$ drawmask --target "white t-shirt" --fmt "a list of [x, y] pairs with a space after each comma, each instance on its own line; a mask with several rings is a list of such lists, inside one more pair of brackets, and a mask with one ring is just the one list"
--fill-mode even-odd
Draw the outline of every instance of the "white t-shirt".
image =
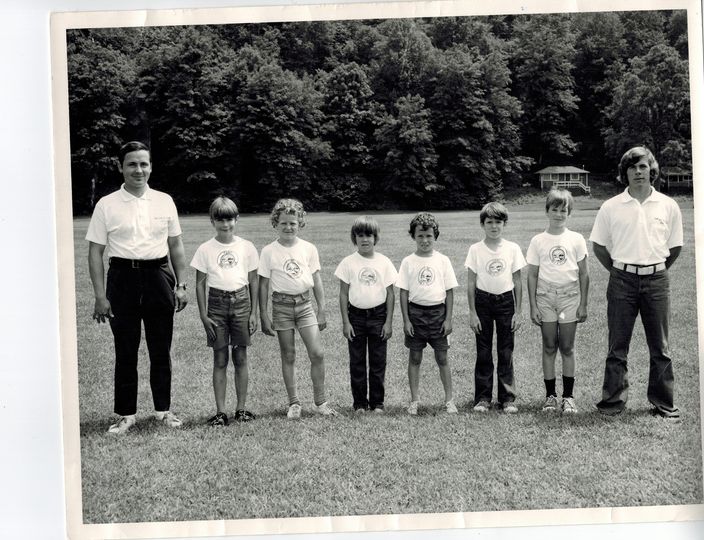
[[503, 239], [495, 251], [489, 248], [483, 240], [470, 246], [464, 266], [470, 269], [477, 275], [476, 282], [476, 288], [492, 294], [502, 294], [514, 289], [513, 273], [525, 267], [526, 263], [520, 248], [516, 243]]
[[588, 254], [585, 238], [580, 234], [567, 229], [561, 234], [557, 235], [551, 234], [546, 231], [537, 235], [532, 238], [527, 251], [526, 259], [529, 264], [539, 267], [539, 278], [555, 285], [565, 285], [579, 280], [578, 262], [582, 261]]
[[123, 185], [119, 190], [101, 198], [96, 205], [86, 235], [87, 241], [106, 246], [106, 256], [111, 257], [146, 260], [164, 257], [168, 252], [168, 237], [180, 236], [181, 230], [175, 204], [170, 196], [162, 192], [147, 188], [141, 197], [136, 197], [125, 190]]
[[404, 258], [399, 269], [398, 278], [396, 284], [400, 289], [408, 290], [409, 301], [419, 305], [429, 306], [444, 303], [446, 296], [446, 291], [457, 287], [458, 283], [450, 261], [448, 257], [434, 250], [430, 257], [420, 257], [414, 253]]
[[294, 295], [303, 293], [313, 288], [313, 273], [321, 269], [317, 248], [312, 244], [297, 237], [295, 245], [288, 247], [284, 246], [276, 240], [263, 248], [261, 254], [259, 263], [258, 274], [271, 280], [271, 291]]
[[198, 247], [191, 261], [190, 266], [201, 272], [207, 274], [207, 286], [227, 291], [233, 291], [248, 285], [248, 273], [258, 268], [258, 254], [256, 249], [250, 241], [234, 236], [233, 241], [228, 244], [221, 243], [215, 238], [210, 239]]
[[597, 214], [589, 241], [605, 246], [613, 260], [628, 264], [650, 265], [664, 262], [670, 253], [670, 248], [683, 245], [683, 229], [681, 211], [674, 200], [653, 189], [650, 196], [641, 204], [626, 191], [609, 199], [603, 203]]
[[378, 306], [386, 301], [387, 287], [395, 283], [398, 275], [394, 265], [385, 255], [375, 252], [372, 258], [365, 257], [356, 252], [342, 259], [335, 271], [334, 275], [349, 286], [349, 302], [354, 306], [360, 309], [367, 309]]

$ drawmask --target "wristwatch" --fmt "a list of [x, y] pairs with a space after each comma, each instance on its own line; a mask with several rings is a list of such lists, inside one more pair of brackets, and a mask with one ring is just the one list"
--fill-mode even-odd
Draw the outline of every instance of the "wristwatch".
[[179, 283], [175, 286], [175, 290], [182, 289], [185, 291], [187, 289], [187, 285], [184, 281], [183, 283]]

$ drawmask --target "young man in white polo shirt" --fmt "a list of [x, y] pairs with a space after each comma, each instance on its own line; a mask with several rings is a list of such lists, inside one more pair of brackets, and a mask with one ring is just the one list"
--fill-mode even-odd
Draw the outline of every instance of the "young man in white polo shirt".
[[654, 407], [653, 413], [664, 418], [679, 418], [679, 410], [674, 404], [674, 377], [668, 342], [670, 303], [668, 269], [679, 256], [683, 242], [683, 229], [680, 209], [674, 200], [656, 191], [651, 185], [659, 176], [659, 166], [652, 153], [646, 147], [635, 147], [624, 153], [619, 165], [619, 179], [629, 184], [624, 192], [604, 202], [597, 214], [590, 238], [595, 256], [610, 273], [607, 291], [609, 342], [601, 401], [596, 406], [605, 415], [620, 414], [625, 408], [628, 395], [627, 356], [636, 316], [640, 313], [650, 354], [650, 371], [647, 397]]
[[[89, 242], [89, 270], [95, 297], [93, 317], [98, 323], [109, 321], [114, 337], [116, 362], [115, 371], [114, 412], [120, 417], [108, 428], [108, 433], [123, 434], [135, 424], [138, 379], [137, 362], [143, 320], [150, 361], [150, 383], [157, 418], [169, 427], [180, 427], [181, 421], [170, 410], [171, 382], [171, 364], [170, 351], [173, 329], [173, 313], [186, 307], [186, 262], [176, 208], [170, 195], [148, 188], [148, 182], [152, 168], [149, 148], [140, 142], [128, 142], [120, 150], [118, 167], [125, 181], [120, 189], [100, 199], [95, 208], [85, 237]], [[110, 261], [106, 282], [103, 259], [105, 250]], [[176, 278], [169, 267], [168, 253]]]

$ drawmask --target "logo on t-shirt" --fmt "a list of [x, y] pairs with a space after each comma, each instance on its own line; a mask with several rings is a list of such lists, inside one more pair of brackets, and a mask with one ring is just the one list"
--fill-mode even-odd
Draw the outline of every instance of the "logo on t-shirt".
[[369, 286], [374, 286], [377, 282], [377, 275], [374, 269], [367, 267], [363, 267], [358, 274], [358, 280], [362, 285]]
[[567, 259], [567, 254], [565, 248], [561, 246], [554, 246], [549, 252], [549, 258], [552, 264], [558, 266], [564, 265]]
[[418, 274], [418, 283], [422, 286], [430, 286], [435, 280], [435, 276], [433, 268], [426, 266], [421, 268]]
[[302, 273], [301, 265], [294, 259], [289, 259], [284, 262], [283, 267], [283, 271], [290, 277], [296, 279], [300, 277]]
[[488, 261], [485, 268], [487, 273], [491, 276], [497, 276], [503, 273], [506, 268], [506, 262], [502, 259], [498, 258], [496, 259], [492, 259]]
[[236, 254], [228, 250], [224, 250], [219, 253], [217, 257], [217, 263], [221, 268], [226, 269], [230, 269], [236, 267], [239, 261]]

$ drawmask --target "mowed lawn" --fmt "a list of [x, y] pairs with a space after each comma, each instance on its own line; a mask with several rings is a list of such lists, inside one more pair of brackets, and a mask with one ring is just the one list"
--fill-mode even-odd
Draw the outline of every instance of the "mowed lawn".
[[[75, 219], [75, 245], [81, 452], [84, 522], [93, 523], [512, 510], [686, 504], [703, 503], [693, 219], [692, 200], [681, 200], [685, 226], [685, 249], [671, 272], [672, 300], [671, 345], [676, 377], [676, 401], [682, 412], [681, 423], [670, 423], [650, 416], [646, 393], [648, 358], [642, 326], [637, 322], [629, 361], [631, 389], [627, 412], [616, 418], [600, 417], [593, 405], [599, 400], [607, 338], [605, 293], [608, 274], [590, 255], [591, 284], [588, 321], [578, 327], [575, 394], [580, 414], [568, 418], [539, 412], [544, 395], [540, 356], [540, 330], [529, 323], [527, 297], [523, 304], [524, 325], [516, 334], [515, 366], [519, 413], [510, 417], [494, 411], [482, 416], [471, 412], [475, 342], [469, 327], [464, 262], [469, 245], [482, 238], [477, 211], [437, 213], [441, 232], [436, 248], [450, 257], [458, 277], [450, 355], [458, 416], [447, 416], [442, 407], [442, 388], [431, 350], [426, 349], [421, 376], [421, 415], [408, 417], [407, 351], [403, 345], [402, 317], [397, 306], [389, 349], [386, 382], [386, 415], [355, 416], [351, 409], [347, 346], [342, 336], [335, 265], [353, 250], [348, 233], [355, 214], [311, 213], [300, 236], [318, 246], [326, 295], [327, 329], [323, 332], [329, 401], [343, 414], [335, 419], [314, 416], [308, 359], [300, 341], [296, 372], [305, 414], [300, 422], [286, 420], [287, 404], [276, 339], [257, 333], [249, 350], [250, 376], [248, 407], [258, 416], [255, 422], [215, 430], [204, 425], [213, 412], [211, 350], [206, 347], [195, 298], [195, 271], [189, 271], [189, 306], [176, 316], [173, 355], [172, 409], [185, 420], [182, 430], [169, 430], [153, 421], [146, 349], [141, 352], [138, 424], [126, 437], [112, 437], [105, 433], [112, 417], [114, 360], [111, 329], [91, 321], [93, 298], [87, 267], [86, 218]], [[376, 214], [383, 231], [377, 249], [398, 265], [415, 247], [406, 230], [413, 213]], [[544, 210], [539, 206], [511, 206], [506, 236], [526, 250], [531, 237], [545, 228]], [[238, 234], [253, 241], [259, 250], [275, 238], [268, 215], [241, 216]], [[198, 245], [213, 235], [208, 217], [202, 215], [181, 217], [188, 262]], [[569, 227], [588, 237], [600, 201], [580, 197]], [[229, 367], [228, 414], [234, 414], [234, 388]]]

